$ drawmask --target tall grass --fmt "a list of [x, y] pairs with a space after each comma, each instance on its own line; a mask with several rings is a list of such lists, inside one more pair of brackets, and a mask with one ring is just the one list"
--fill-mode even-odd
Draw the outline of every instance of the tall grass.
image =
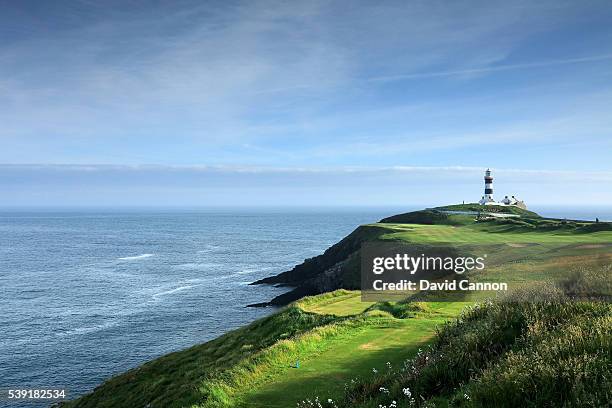
[[210, 406], [233, 406], [230, 387], [214, 386], [220, 384], [220, 378], [227, 378], [227, 370], [238, 365], [246, 360], [253, 361], [253, 356], [262, 356], [261, 351], [318, 327], [327, 325], [337, 320], [334, 316], [322, 315], [306, 312], [296, 307], [289, 307], [280, 312], [259, 320], [247, 326], [230, 332], [212, 341], [183, 350], [166, 355], [108, 380], [92, 393], [73, 401], [62, 403], [62, 407], [94, 408], [141, 407], [187, 407], [213, 401]]
[[270, 373], [280, 373], [294, 368], [294, 364], [301, 356], [316, 355], [325, 350], [330, 344], [328, 340], [344, 335], [355, 335], [360, 329], [377, 325], [387, 325], [389, 321], [385, 318], [379, 319], [375, 316], [360, 315], [351, 317], [339, 318], [330, 324], [319, 326], [299, 335], [279, 341], [271, 346], [247, 357], [230, 369], [213, 379], [208, 379], [202, 382], [200, 391], [205, 398], [196, 406], [203, 408], [226, 408], [240, 406], [242, 397], [247, 391], [265, 383], [270, 380]]
[[370, 379], [352, 384], [342, 399], [333, 403], [340, 407], [365, 407], [394, 406], [421, 406], [532, 407], [552, 406], [557, 407], [610, 406], [612, 399], [612, 306], [603, 302], [572, 302], [554, 300], [535, 303], [500, 302], [479, 304], [466, 310], [460, 317], [444, 326], [431, 348], [421, 352], [413, 359], [406, 361], [401, 368], [385, 372]]

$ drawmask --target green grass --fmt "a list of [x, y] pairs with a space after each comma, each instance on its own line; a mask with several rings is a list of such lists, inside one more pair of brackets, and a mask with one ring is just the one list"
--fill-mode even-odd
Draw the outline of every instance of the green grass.
[[[597, 407], [610, 406], [612, 396], [612, 305], [602, 302], [567, 302], [561, 298], [538, 303], [485, 303], [473, 308], [443, 328], [430, 348], [404, 363], [403, 369], [382, 373], [376, 377], [353, 384], [335, 403], [337, 407], [370, 408], [389, 405], [392, 400], [398, 401], [400, 406], [433, 407], [532, 407], [553, 406], [576, 407]], [[333, 406], [324, 402], [323, 407]], [[406, 395], [405, 389], [409, 389], [410, 395]], [[381, 387], [388, 391], [381, 393]]]
[[536, 218], [540, 217], [537, 213], [514, 206], [486, 205], [486, 206], [475, 203], [470, 203], [466, 204], [460, 204], [444, 206], [435, 208], [436, 210], [453, 211], [486, 212], [491, 213], [512, 214], [524, 217], [531, 217]]
[[[391, 397], [406, 402], [401, 389], [407, 385], [424, 397], [414, 404], [434, 403], [438, 406], [458, 405], [504, 406], [504, 401], [516, 402], [523, 406], [533, 405], [538, 391], [556, 406], [563, 405], [554, 399], [561, 395], [587, 406], [610, 400], [610, 396], [592, 389], [596, 381], [608, 385], [610, 378], [599, 375], [612, 369], [601, 359], [610, 357], [610, 310], [598, 304], [584, 305], [555, 303], [551, 307], [514, 304], [494, 304], [472, 310], [437, 334], [437, 329], [460, 314], [464, 306], [473, 304], [476, 297], [467, 296], [463, 302], [362, 302], [359, 291], [339, 290], [302, 299], [272, 315], [206, 343], [164, 356], [110, 379], [90, 394], [64, 405], [70, 407], [216, 407], [294, 407], [298, 401], [318, 396], [323, 400], [332, 398], [344, 407], [376, 407], [389, 404]], [[446, 214], [430, 210], [391, 217], [383, 222], [361, 227], [326, 253], [330, 260], [317, 259], [291, 272], [296, 276], [303, 273], [315, 275], [320, 267], [348, 258], [345, 272], [359, 281], [359, 247], [364, 240], [388, 240], [428, 246], [464, 247], [472, 253], [488, 254], [486, 272], [469, 278], [475, 281], [505, 280], [529, 286], [559, 278], [564, 291], [575, 294], [591, 293], [590, 280], [572, 275], [575, 268], [610, 264], [612, 233], [610, 225], [544, 219], [522, 214], [520, 219], [475, 222], [474, 216]], [[409, 376], [410, 371], [397, 370], [407, 360], [418, 367], [419, 378]], [[596, 279], [610, 282], [610, 267]], [[389, 394], [380, 395], [380, 386], [390, 389]], [[419, 353], [426, 345], [433, 345], [430, 351]], [[347, 395], [344, 386], [352, 384]], [[462, 399], [465, 392], [472, 400]], [[301, 368], [293, 368], [299, 359]], [[583, 388], [574, 390], [572, 383]]]
[[[316, 352], [299, 356], [300, 362], [300, 369], [284, 367], [268, 378], [266, 383], [241, 397], [238, 406], [254, 408], [295, 406], [297, 402], [316, 395], [323, 399], [334, 398], [342, 392], [345, 386], [352, 379], [365, 379], [373, 376], [373, 368], [384, 372], [387, 363], [397, 364], [415, 355], [418, 350], [432, 341], [436, 333], [436, 328], [460, 312], [467, 303], [451, 303], [441, 302], [421, 305], [410, 318], [398, 319], [385, 312], [370, 307], [360, 327], [320, 341]], [[310, 305], [317, 304], [320, 311], [326, 313], [335, 313], [341, 303], [344, 314], [355, 314], [363, 311], [363, 305], [357, 305], [351, 300], [361, 295], [357, 292], [340, 291], [333, 298], [339, 300], [333, 304], [329, 302], [330, 297], [325, 295], [320, 299], [313, 297], [307, 301]]]
[[327, 314], [337, 316], [347, 316], [359, 314], [367, 310], [375, 302], [361, 302], [361, 293], [358, 291], [339, 290], [315, 296], [303, 298], [296, 303], [300, 308], [306, 311], [321, 314]]
[[296, 307], [290, 307], [274, 315], [258, 320], [247, 326], [230, 332], [212, 341], [166, 355], [108, 380], [93, 392], [76, 400], [62, 405], [66, 407], [143, 407], [149, 404], [154, 407], [178, 407], [191, 406], [220, 396], [209, 394], [205, 384], [254, 355], [262, 352], [284, 340], [293, 338], [318, 327], [328, 325], [338, 319], [332, 316], [307, 313]]
[[[438, 326], [459, 313], [466, 304], [454, 303], [426, 304], [413, 308], [413, 313], [403, 319], [396, 318], [383, 307], [375, 308], [372, 302], [361, 302], [359, 291], [337, 291], [303, 300], [270, 317], [262, 319], [210, 342], [192, 348], [167, 355], [107, 381], [93, 393], [65, 405], [71, 407], [124, 407], [145, 406], [150, 403], [152, 407], [289, 407], [311, 395], [337, 395], [352, 378], [364, 379], [373, 375], [372, 368], [384, 370], [387, 362], [395, 364], [411, 357], [434, 338]], [[300, 360], [300, 368], [294, 368], [296, 360]]]
[[372, 224], [386, 227], [387, 231], [378, 238], [382, 240], [397, 240], [412, 243], [437, 244], [443, 243], [464, 244], [492, 244], [499, 243], [503, 244], [516, 243], [562, 244], [612, 243], [612, 231], [603, 231], [585, 234], [563, 231], [536, 231], [530, 232], [507, 230], [501, 225], [483, 225], [461, 226], [439, 225], [403, 224]]
[[[481, 206], [477, 204], [460, 204], [412, 212], [389, 217], [369, 226], [379, 233], [375, 239], [390, 240], [397, 240], [414, 243], [459, 243], [464, 244], [509, 243], [569, 244], [576, 243], [612, 243], [612, 223], [596, 223], [585, 221], [572, 221], [543, 218], [535, 213], [510, 206]], [[510, 214], [520, 216], [515, 218], [488, 219], [480, 221], [473, 215], [451, 214], [440, 211], [480, 211], [484, 208], [488, 212]]]
[[[388, 303], [361, 303], [359, 292], [342, 290], [304, 299], [276, 314], [210, 342], [179, 352], [170, 354], [108, 381], [93, 393], [70, 404], [76, 407], [124, 407], [145, 406], [150, 403], [152, 407], [241, 407], [258, 408], [291, 407], [303, 400], [317, 396], [323, 401], [331, 398], [343, 407], [374, 407], [404, 398], [401, 389], [407, 385], [424, 398], [416, 404], [423, 407], [422, 401], [436, 402], [436, 406], [465, 405], [469, 402], [461, 398], [465, 392], [476, 406], [504, 406], [503, 401], [516, 399], [517, 385], [530, 392], [524, 396], [525, 404], [538, 392], [530, 381], [535, 377], [547, 391], [546, 398], [552, 398], [559, 392], [567, 393], [567, 382], [579, 382], [583, 389], [570, 397], [581, 402], [599, 402], [609, 397], [591, 390], [595, 381], [605, 384], [610, 379], [601, 377], [602, 370], [609, 368], [603, 359], [610, 357], [610, 308], [606, 305], [555, 304], [551, 309], [536, 305], [488, 304], [472, 310], [452, 322], [470, 302]], [[417, 365], [419, 374], [415, 379], [402, 370], [407, 360]], [[559, 372], [568, 373], [565, 385], [557, 386]], [[389, 388], [390, 394], [380, 395], [379, 387]], [[425, 354], [418, 351], [432, 345]], [[301, 367], [294, 368], [298, 359]], [[547, 372], [547, 367], [557, 371]]]
[[402, 320], [382, 316], [369, 318], [370, 323], [356, 330], [352, 330], [321, 342], [319, 352], [295, 356], [300, 359], [300, 369], [290, 368], [278, 370], [268, 380], [266, 384], [245, 395], [240, 406], [253, 407], [288, 407], [295, 406], [297, 402], [317, 394], [326, 398], [334, 397], [343, 391], [344, 386], [352, 378], [365, 378], [372, 375], [372, 368], [383, 370], [386, 362], [398, 363], [414, 355], [420, 346], [421, 348], [435, 336], [435, 325], [445, 322], [443, 318], [433, 319], [412, 319]]

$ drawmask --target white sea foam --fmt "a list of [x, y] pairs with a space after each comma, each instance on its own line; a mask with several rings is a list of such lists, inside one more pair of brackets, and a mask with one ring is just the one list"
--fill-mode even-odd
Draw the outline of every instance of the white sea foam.
[[275, 267], [269, 266], [260, 266], [254, 265], [252, 266], [243, 268], [237, 272], [235, 272], [236, 275], [240, 275], [249, 274], [257, 272], [260, 272], [267, 271], [275, 269]]
[[114, 326], [118, 323], [114, 321], [110, 321], [102, 324], [93, 326], [76, 328], [59, 333], [56, 334], [59, 336], [65, 336], [78, 335], [90, 333], [100, 331]]
[[186, 263], [170, 266], [174, 269], [185, 270], [208, 270], [223, 267], [224, 265], [220, 263], [215, 263], [209, 262], [203, 263], [194, 262], [190, 263]]
[[156, 298], [162, 296], [171, 294], [189, 289], [201, 285], [185, 285], [183, 286], [182, 286], [165, 291], [160, 292], [153, 294], [153, 298]]
[[244, 269], [240, 270], [242, 271], [236, 272], [237, 275], [250, 274], [258, 271], [258, 269], [252, 268], [248, 268]]
[[235, 273], [238, 275], [241, 275], [254, 273], [259, 271], [263, 271], [267, 269], [265, 268], [245, 268]]
[[203, 249], [197, 251], [198, 253], [202, 253], [215, 252], [222, 250], [223, 248], [222, 246], [210, 244], [205, 244], [203, 247]]
[[148, 258], [154, 256], [154, 254], [150, 254], [146, 253], [148, 254], [143, 254], [135, 256], [131, 256], [123, 257], [118, 258], [118, 260], [129, 261], [134, 260], [138, 260]]

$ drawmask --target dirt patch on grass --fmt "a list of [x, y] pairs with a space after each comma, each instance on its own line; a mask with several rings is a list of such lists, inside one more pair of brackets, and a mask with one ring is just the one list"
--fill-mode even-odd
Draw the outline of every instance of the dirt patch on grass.
[[370, 342], [362, 344], [359, 347], [359, 349], [364, 350], [376, 350], [380, 349], [380, 346], [373, 343], [373, 342]]
[[575, 247], [577, 248], [582, 249], [586, 249], [601, 248], [606, 246], [603, 244], [584, 244], [586, 245], [582, 245]]
[[509, 243], [505, 244], [507, 245], [514, 248], [521, 248], [529, 246], [527, 245], [529, 244], [521, 243]]

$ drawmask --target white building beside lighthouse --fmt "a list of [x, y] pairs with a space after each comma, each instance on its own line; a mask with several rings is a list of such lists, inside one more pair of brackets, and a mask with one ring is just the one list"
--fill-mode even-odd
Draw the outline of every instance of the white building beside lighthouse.
[[511, 197], [505, 196], [505, 198], [499, 202], [496, 202], [493, 197], [493, 178], [491, 174], [491, 169], [486, 169], [484, 177], [484, 181], [485, 185], [484, 194], [478, 203], [481, 205], [500, 205], [502, 206], [507, 205], [516, 206], [525, 209], [527, 208], [524, 202], [520, 200], [513, 195]]

